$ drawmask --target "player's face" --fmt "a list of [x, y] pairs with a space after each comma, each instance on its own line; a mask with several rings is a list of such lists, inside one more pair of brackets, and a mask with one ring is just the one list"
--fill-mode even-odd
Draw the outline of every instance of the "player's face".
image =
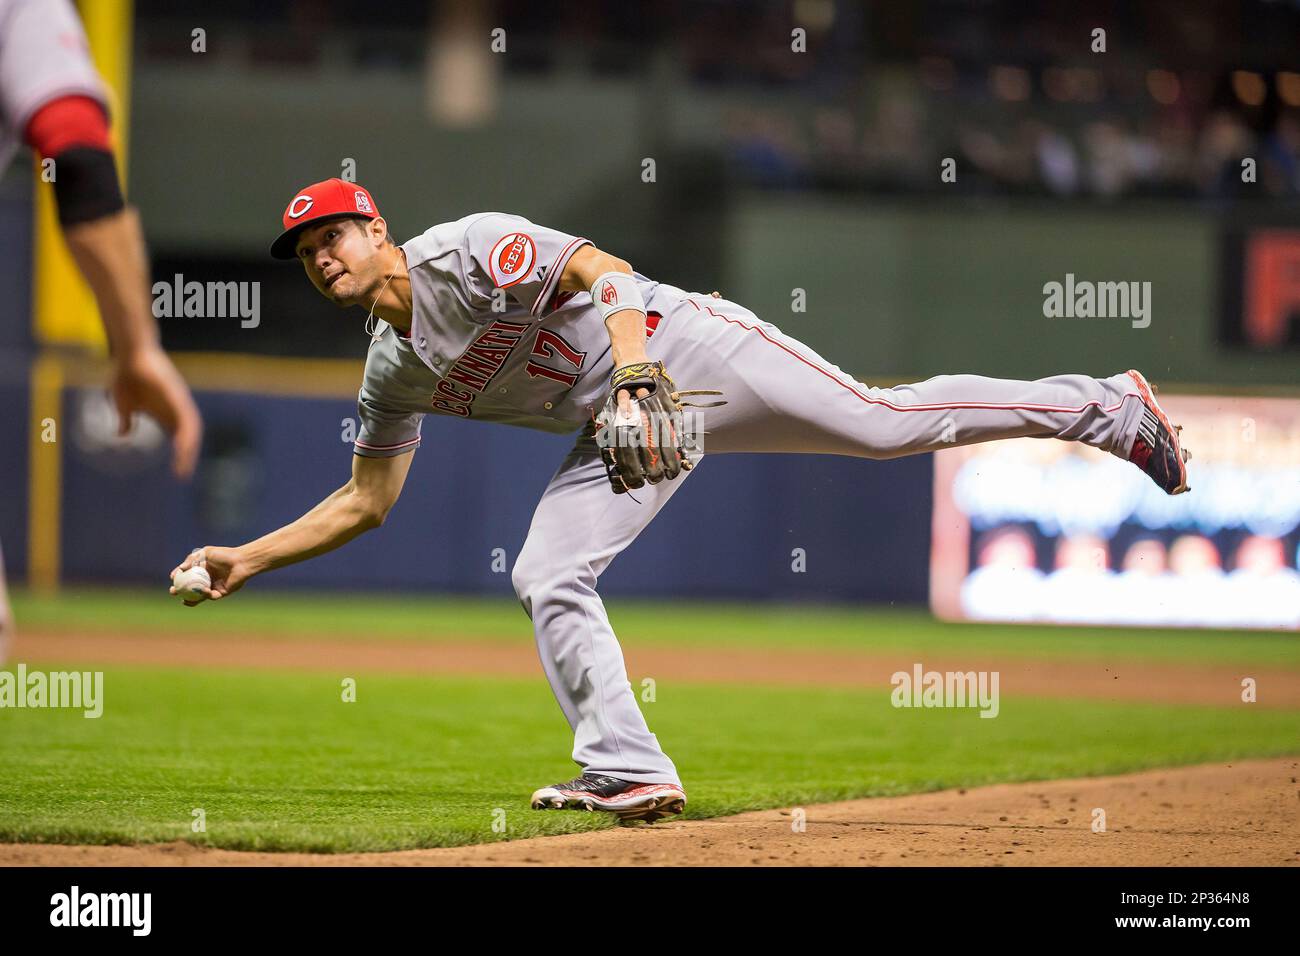
[[383, 233], [370, 228], [368, 223], [351, 220], [337, 220], [306, 229], [299, 235], [296, 252], [310, 280], [320, 293], [340, 307], [362, 304], [369, 306], [383, 278], [379, 252], [383, 245]]

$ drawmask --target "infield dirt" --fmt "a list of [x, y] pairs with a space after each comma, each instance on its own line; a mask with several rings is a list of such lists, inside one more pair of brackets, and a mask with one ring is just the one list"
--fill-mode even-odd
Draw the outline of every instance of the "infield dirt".
[[[84, 634], [53, 631], [19, 631], [11, 655], [13, 660], [154, 666], [307, 670], [333, 672], [342, 668], [393, 673], [544, 678], [532, 642], [477, 641], [422, 643], [395, 641], [300, 640], [269, 636], [138, 636], [111, 632]], [[925, 654], [925, 669], [941, 671], [998, 671], [1002, 690], [1026, 695], [1227, 706], [1241, 703], [1242, 677], [1251, 676], [1261, 690], [1254, 706], [1300, 709], [1300, 670], [1251, 668], [1249, 674], [1233, 666], [1140, 661], [1042, 660], [1019, 657], [994, 657], [974, 651], [957, 659]], [[703, 682], [789, 684], [836, 687], [888, 686], [892, 673], [913, 670], [915, 651], [886, 655], [846, 651], [691, 647], [687, 653], [682, 648], [625, 646], [628, 675]]]
[[[465, 847], [357, 854], [254, 853], [207, 849], [180, 842], [137, 846], [0, 845], [0, 865], [119, 866], [645, 866], [664, 865], [799, 866], [1025, 866], [1300, 866], [1300, 758], [1284, 758], [1154, 771], [1122, 776], [1008, 785], [762, 811], [698, 821], [689, 820]], [[1105, 812], [1105, 831], [1094, 830], [1097, 809]], [[802, 830], [796, 825], [798, 809], [804, 813]]]

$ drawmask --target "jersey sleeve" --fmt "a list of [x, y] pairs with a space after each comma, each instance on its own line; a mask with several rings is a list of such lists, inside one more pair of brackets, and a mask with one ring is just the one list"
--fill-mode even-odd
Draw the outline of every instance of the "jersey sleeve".
[[583, 246], [589, 244], [589, 240], [537, 225], [521, 217], [498, 213], [487, 213], [472, 220], [465, 232], [465, 259], [469, 274], [465, 277], [477, 292], [490, 298], [496, 289], [500, 289], [536, 316], [541, 315], [557, 291], [562, 273], [575, 252]]
[[3, 127], [15, 135], [21, 136], [29, 120], [44, 105], [54, 99], [71, 95], [88, 96], [106, 108], [105, 88], [93, 65], [84, 31], [70, 0], [15, 0], [8, 4], [0, 3], [0, 13], [7, 13], [0, 27], [0, 115]]
[[354, 444], [354, 454], [365, 457], [386, 458], [412, 452], [419, 447], [421, 440], [420, 434], [424, 413], [392, 410], [374, 401], [363, 388], [358, 397], [358, 414], [360, 425]]

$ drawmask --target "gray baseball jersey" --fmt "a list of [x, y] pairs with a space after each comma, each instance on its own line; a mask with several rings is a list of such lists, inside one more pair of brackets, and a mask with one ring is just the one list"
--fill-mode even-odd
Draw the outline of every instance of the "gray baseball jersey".
[[[434, 227], [404, 244], [412, 291], [412, 325], [409, 337], [389, 328], [370, 347], [359, 402], [360, 427], [355, 453], [375, 457], [399, 454], [418, 446], [421, 419], [427, 412], [508, 424], [562, 433], [575, 431], [590, 415], [590, 405], [600, 401], [611, 370], [609, 337], [588, 293], [559, 293], [560, 277], [573, 254], [589, 241], [537, 225], [517, 216], [488, 212]], [[651, 299], [656, 284], [638, 274], [636, 278], [644, 298]]]
[[20, 144], [28, 121], [45, 104], [59, 97], [76, 94], [88, 96], [107, 105], [106, 90], [92, 63], [84, 31], [70, 0], [0, 0], [0, 174], [5, 170]]
[[[868, 386], [736, 302], [635, 276], [648, 310], [648, 355], [661, 360], [681, 388], [718, 388], [728, 404], [702, 410], [703, 452], [807, 452], [883, 459], [995, 439], [1028, 436], [1080, 441], [1127, 458], [1143, 416], [1142, 393], [1131, 376], [1062, 375], [1031, 382], [955, 374], [887, 389]], [[556, 295], [559, 273], [584, 240], [510, 216], [488, 212], [434, 228], [405, 244], [413, 293], [412, 332], [408, 340], [388, 328], [369, 351], [359, 402], [362, 425], [355, 452], [373, 457], [406, 453], [418, 446], [421, 416], [430, 412], [563, 432], [576, 431], [605, 396], [611, 369], [608, 333], [588, 294]], [[512, 572], [515, 591], [532, 620], [543, 669], [574, 734], [573, 758], [584, 770], [642, 783], [681, 783], [675, 767], [647, 726], [627, 677], [623, 656], [595, 586], [600, 575], [695, 471], [622, 495], [613, 495], [595, 441], [584, 432], [552, 478], [540, 502]]]

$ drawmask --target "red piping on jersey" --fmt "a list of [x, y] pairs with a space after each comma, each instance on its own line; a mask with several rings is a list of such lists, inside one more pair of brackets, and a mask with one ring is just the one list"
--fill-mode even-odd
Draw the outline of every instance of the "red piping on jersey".
[[95, 100], [83, 94], [61, 96], [46, 102], [30, 118], [24, 132], [24, 140], [43, 157], [56, 157], [70, 147], [81, 146], [105, 150], [110, 150], [109, 131], [104, 108]]
[[550, 288], [553, 283], [558, 290], [559, 277], [572, 254], [583, 244], [589, 244], [589, 240], [582, 238], [575, 238], [566, 246], [556, 258], [541, 291], [530, 312], [534, 316], [540, 315], [546, 304], [550, 299], [554, 291]]
[[399, 449], [419, 442], [422, 440], [418, 437], [401, 443], [386, 445], [375, 445], [363, 442], [358, 439], [354, 442], [356, 446], [378, 451]]
[[[949, 409], [1019, 410], [1080, 413], [1090, 407], [1101, 407], [1101, 401], [1091, 401], [1077, 407], [1029, 404], [965, 403], [905, 405], [897, 405], [885, 400], [868, 396], [837, 378], [834, 374], [805, 358], [784, 344], [768, 336], [763, 329], [715, 312], [709, 307], [702, 309], [693, 299], [686, 299], [699, 311], [704, 311], [728, 323], [737, 325], [746, 330], [758, 332], [763, 339], [776, 346], [852, 393], [866, 403], [882, 405], [894, 411], [931, 411]], [[1136, 393], [1125, 394], [1115, 405], [1101, 409], [1107, 413], [1117, 412], [1128, 398], [1141, 397]]]

